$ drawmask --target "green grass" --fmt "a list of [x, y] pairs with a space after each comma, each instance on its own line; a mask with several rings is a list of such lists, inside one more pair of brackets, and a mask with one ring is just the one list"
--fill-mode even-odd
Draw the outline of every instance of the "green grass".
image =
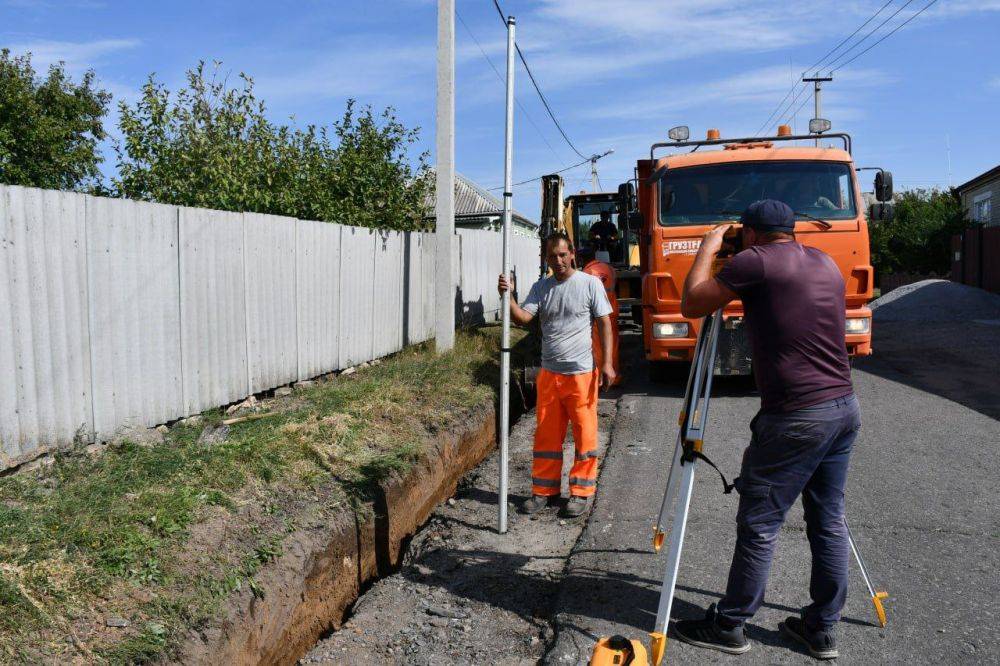
[[[370, 368], [300, 391], [270, 418], [233, 425], [225, 441], [211, 446], [197, 443], [200, 433], [223, 420], [219, 411], [206, 413], [198, 426], [175, 425], [162, 445], [116, 444], [95, 455], [74, 450], [57, 455], [50, 467], [0, 478], [0, 662], [56, 662], [77, 658], [112, 663], [144, 663], [168, 653], [184, 630], [210, 622], [228, 595], [246, 586], [256, 594], [262, 594], [254, 579], [260, 568], [280, 556], [282, 542], [305, 507], [327, 511], [366, 511], [373, 487], [390, 475], [405, 472], [419, 456], [430, 434], [459, 421], [467, 410], [495, 397], [497, 334], [493, 328], [459, 334], [453, 352], [439, 356], [424, 348], [410, 348]], [[199, 523], [213, 518], [226, 521], [234, 536], [209, 547], [190, 543]], [[105, 617], [114, 615], [130, 621], [126, 629], [103, 629]]]

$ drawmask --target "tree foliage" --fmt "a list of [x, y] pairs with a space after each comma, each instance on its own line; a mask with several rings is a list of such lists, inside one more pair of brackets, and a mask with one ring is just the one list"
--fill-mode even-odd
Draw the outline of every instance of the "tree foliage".
[[905, 272], [926, 275], [946, 275], [950, 268], [950, 236], [960, 233], [968, 224], [961, 202], [955, 191], [917, 189], [902, 192], [894, 198], [895, 215], [890, 223], [876, 222], [870, 226], [872, 264], [879, 274]]
[[377, 116], [369, 106], [359, 108], [351, 99], [342, 117], [328, 128], [309, 125], [303, 129], [271, 123], [266, 117], [265, 103], [255, 97], [252, 79], [241, 72], [239, 87], [230, 87], [201, 63], [187, 74], [187, 87], [172, 94], [151, 76], [134, 106], [120, 103], [120, 127], [124, 140], [117, 146], [118, 176], [114, 182], [115, 193], [125, 197], [180, 205], [275, 214], [380, 228], [405, 229], [420, 228], [425, 198], [430, 185], [425, 153], [418, 156], [415, 170], [407, 153], [418, 137], [418, 129], [406, 129], [389, 107]]
[[88, 71], [79, 83], [74, 83], [67, 74], [62, 63], [52, 65], [44, 78], [37, 77], [29, 54], [13, 57], [7, 48], [0, 51], [0, 183], [64, 190], [91, 190], [100, 183], [99, 164], [103, 161], [97, 146], [105, 137], [102, 121], [111, 99], [110, 94], [96, 87], [94, 71]]

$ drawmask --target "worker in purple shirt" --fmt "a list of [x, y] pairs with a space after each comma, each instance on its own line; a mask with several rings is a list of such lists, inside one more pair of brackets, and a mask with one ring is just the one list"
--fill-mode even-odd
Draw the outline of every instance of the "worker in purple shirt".
[[705, 619], [680, 621], [673, 626], [679, 641], [740, 655], [751, 649], [743, 625], [762, 605], [771, 562], [780, 527], [795, 500], [801, 495], [812, 556], [810, 603], [798, 617], [789, 617], [778, 626], [783, 633], [805, 645], [812, 656], [821, 659], [837, 658], [835, 627], [846, 599], [849, 545], [844, 518], [844, 493], [850, 452], [861, 423], [858, 402], [853, 392], [845, 340], [845, 284], [836, 263], [821, 250], [798, 244], [794, 236], [795, 213], [783, 201], [765, 200], [752, 203], [741, 216], [744, 250], [732, 257], [715, 277], [710, 274], [712, 261], [720, 250], [727, 224], [706, 233], [684, 286], [681, 309], [685, 317], [703, 317], [739, 297], [743, 303], [752, 349], [754, 373], [761, 397], [761, 409], [750, 423], [751, 437], [736, 484], [740, 497], [737, 515], [737, 540], [724, 597], [708, 609]]

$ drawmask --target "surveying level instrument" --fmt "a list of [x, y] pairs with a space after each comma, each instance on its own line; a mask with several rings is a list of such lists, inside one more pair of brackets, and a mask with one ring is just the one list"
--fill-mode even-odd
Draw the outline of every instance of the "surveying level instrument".
[[[666, 646], [667, 628], [676, 584], [694, 480], [695, 463], [700, 459], [716, 469], [722, 479], [725, 493], [730, 493], [735, 485], [727, 482], [721, 472], [702, 452], [704, 437], [707, 421], [718, 341], [723, 316], [721, 308], [704, 319], [698, 336], [679, 419], [679, 430], [665, 493], [659, 514], [653, 530], [653, 544], [655, 551], [660, 552], [666, 537], [664, 528], [671, 506], [676, 502], [673, 522], [671, 526], [666, 569], [661, 590], [654, 629], [651, 635], [651, 662], [658, 665], [662, 660]], [[874, 589], [858, 548], [848, 526], [847, 531], [850, 547], [857, 561], [874, 605], [880, 627], [886, 626], [886, 617], [882, 602], [889, 594]]]

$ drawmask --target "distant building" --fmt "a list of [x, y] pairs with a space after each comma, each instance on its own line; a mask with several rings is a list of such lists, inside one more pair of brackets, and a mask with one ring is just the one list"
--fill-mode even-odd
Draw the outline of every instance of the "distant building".
[[[455, 178], [455, 229], [476, 229], [501, 231], [503, 206], [500, 200], [485, 189], [457, 172]], [[538, 224], [530, 220], [515, 210], [512, 214], [512, 233], [534, 237], [538, 237]], [[426, 203], [428, 214], [423, 217], [425, 221], [432, 222], [435, 218], [435, 196], [432, 190]]]
[[952, 264], [951, 277], [954, 281], [977, 287], [1000, 294], [1000, 165], [979, 175], [956, 188], [965, 211], [973, 225], [952, 238]]
[[968, 216], [972, 222], [988, 227], [1000, 227], [1000, 165], [990, 170], [977, 176], [956, 188]]

